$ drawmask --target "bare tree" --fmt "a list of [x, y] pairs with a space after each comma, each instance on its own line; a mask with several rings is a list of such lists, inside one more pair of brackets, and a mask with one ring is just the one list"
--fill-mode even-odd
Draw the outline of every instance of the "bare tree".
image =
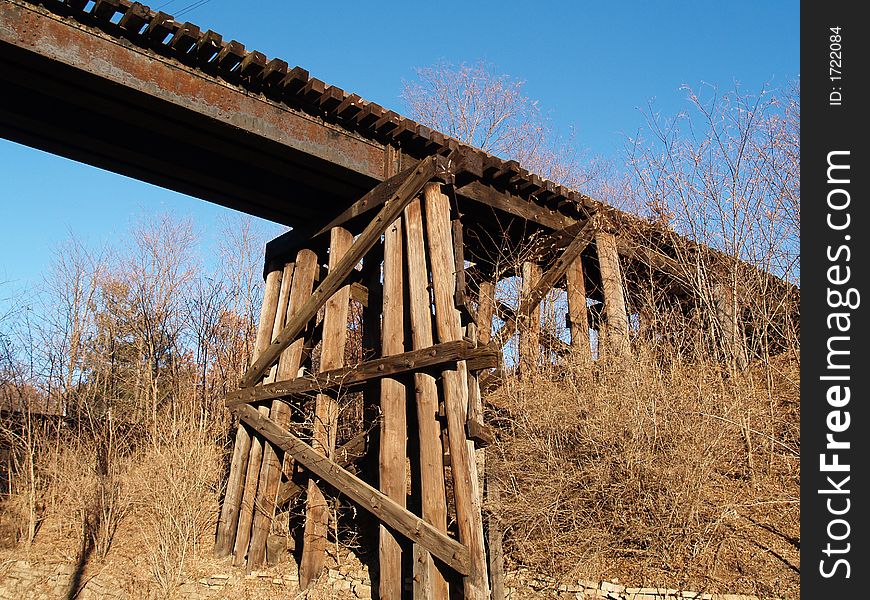
[[517, 160], [525, 167], [548, 179], [576, 189], [585, 189], [601, 180], [607, 164], [602, 160], [596, 159], [583, 164], [585, 153], [576, 146], [573, 132], [564, 137], [556, 131], [547, 115], [541, 109], [539, 102], [528, 97], [523, 90], [524, 82], [496, 72], [491, 65], [480, 61], [473, 64], [454, 65], [444, 62], [418, 69], [416, 81], [405, 82], [402, 97], [407, 104], [411, 115], [425, 125], [444, 132], [459, 140], [503, 158]]

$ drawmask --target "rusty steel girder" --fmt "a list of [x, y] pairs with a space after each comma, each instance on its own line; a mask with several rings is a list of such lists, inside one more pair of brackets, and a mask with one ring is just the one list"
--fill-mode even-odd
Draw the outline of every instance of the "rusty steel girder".
[[338, 211], [383, 179], [385, 154], [384, 145], [190, 66], [31, 3], [0, 0], [0, 123], [0, 136], [291, 226], [320, 213], [333, 203]]

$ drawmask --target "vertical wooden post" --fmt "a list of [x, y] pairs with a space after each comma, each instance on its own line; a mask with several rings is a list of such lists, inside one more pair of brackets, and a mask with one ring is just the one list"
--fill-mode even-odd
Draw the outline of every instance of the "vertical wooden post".
[[[233, 547], [243, 491], [251, 442], [250, 434], [243, 424], [239, 423], [236, 434], [227, 487], [218, 524], [214, 554], [221, 558], [229, 555]], [[274, 268], [267, 274], [262, 305], [255, 343], [253, 362], [270, 342], [277, 309], [283, 271], [279, 268]]]
[[492, 325], [495, 308], [495, 283], [491, 281], [484, 281], [479, 283], [478, 304], [477, 316], [478, 336], [478, 342], [483, 345], [490, 343], [492, 336]]
[[[446, 520], [447, 513], [440, 425], [437, 419], [438, 409], [438, 393], [435, 378], [426, 373], [415, 373], [414, 378], [418, 426], [420, 471], [422, 496], [421, 500], [422, 518], [441, 531], [447, 531]], [[432, 317], [428, 283], [428, 271], [425, 249], [421, 201], [415, 198], [404, 210], [404, 218], [408, 279], [406, 285], [409, 296], [409, 311], [413, 349], [421, 349], [433, 346]], [[422, 598], [437, 600], [447, 600], [449, 590], [445, 579], [435, 566], [430, 554], [415, 544], [414, 551], [414, 566], [415, 600]]]
[[[381, 382], [381, 417], [379, 467], [379, 479], [381, 491], [402, 506], [406, 506], [406, 406], [407, 392], [404, 384], [393, 378], [383, 378]], [[381, 344], [383, 356], [405, 352], [405, 344], [402, 227], [400, 218], [386, 229], [384, 241], [383, 313]], [[402, 597], [401, 549], [398, 538], [387, 528], [382, 523], [379, 527], [379, 596], [383, 599]]]
[[[320, 574], [324, 566], [329, 513], [326, 500], [313, 478], [308, 480], [306, 520], [303, 538], [303, 549], [299, 571], [300, 589], [308, 589]], [[344, 285], [325, 303], [320, 372], [341, 367], [344, 361], [350, 296], [350, 286]], [[312, 447], [327, 457], [331, 456], [335, 448], [338, 410], [337, 400], [326, 394], [318, 394], [316, 399], [315, 414], [313, 426]], [[333, 270], [353, 242], [353, 235], [344, 228], [334, 227], [331, 232], [329, 268]]]
[[[504, 563], [503, 542], [504, 530], [501, 521], [490, 512], [488, 524], [488, 537], [490, 578], [492, 591], [492, 600], [505, 600]], [[501, 501], [501, 484], [495, 475], [497, 463], [495, 453], [490, 453], [486, 466], [486, 483], [487, 503], [492, 506], [498, 506]]]
[[[489, 600], [490, 596], [488, 583], [480, 499], [477, 487], [477, 477], [473, 443], [466, 437], [466, 423], [468, 407], [467, 371], [465, 361], [458, 361], [456, 370], [446, 370], [442, 374], [445, 407], [448, 424], [449, 440], [457, 520], [461, 542], [468, 547], [470, 556], [470, 572], [464, 579], [464, 600]], [[449, 267], [455, 264], [452, 243], [449, 198], [441, 193], [440, 184], [431, 183], [424, 186], [429, 255], [432, 262], [432, 279], [435, 303], [435, 319], [439, 342], [459, 340], [463, 337], [460, 315], [454, 304], [456, 279]]]
[[[519, 374], [524, 376], [537, 370], [540, 353], [540, 305], [536, 304], [531, 310], [529, 315], [520, 315], [522, 325], [519, 332]], [[521, 293], [523, 298], [528, 298], [541, 276], [541, 267], [533, 262], [527, 261], [522, 264], [522, 282]]]
[[607, 355], [616, 358], [621, 358], [630, 355], [630, 347], [628, 333], [628, 320], [621, 271], [615, 237], [609, 232], [600, 229], [596, 231], [595, 238], [603, 287], [604, 307], [606, 322], [606, 340], [599, 339], [599, 345], [603, 341]]
[[585, 283], [581, 257], [578, 256], [566, 271], [566, 286], [568, 306], [569, 327], [572, 346], [579, 352], [582, 359], [591, 359], [591, 352]]
[[748, 363], [745, 340], [738, 320], [737, 299], [736, 290], [730, 285], [720, 282], [713, 285], [713, 292], [716, 316], [722, 335], [722, 345], [727, 360], [732, 361], [737, 368], [741, 370], [745, 369]]
[[[247, 471], [236, 533], [236, 539], [234, 549], [234, 566], [240, 566], [245, 564], [246, 556], [250, 541], [255, 502], [263, 451], [263, 440], [257, 435], [251, 440]], [[294, 266], [291, 262], [285, 266], [282, 278], [276, 312], [272, 325], [270, 341], [284, 325], [290, 288], [291, 288]], [[271, 383], [276, 375], [277, 367], [273, 365], [264, 378], [264, 382]], [[268, 415], [269, 409], [266, 405], [258, 408], [263, 415]]]
[[[276, 510], [276, 502], [282, 470], [281, 458], [283, 453], [276, 450], [271, 444], [266, 444], [258, 482], [250, 546], [248, 553], [247, 568], [251, 570], [264, 565], [266, 557], [266, 544]], [[311, 293], [317, 268], [317, 256], [312, 250], [302, 249], [297, 254], [294, 272], [291, 262], [285, 270], [284, 278], [288, 283], [292, 272], [292, 285], [284, 302], [286, 314], [290, 314], [305, 302]], [[303, 350], [304, 340], [301, 336], [283, 351], [280, 357], [274, 377], [275, 382], [297, 378]], [[291, 419], [291, 411], [289, 405], [280, 400], [274, 400], [271, 405], [270, 418], [283, 427], [288, 427]], [[276, 332], [282, 328], [284, 319], [281, 323]], [[279, 317], [283, 315], [279, 307]]]

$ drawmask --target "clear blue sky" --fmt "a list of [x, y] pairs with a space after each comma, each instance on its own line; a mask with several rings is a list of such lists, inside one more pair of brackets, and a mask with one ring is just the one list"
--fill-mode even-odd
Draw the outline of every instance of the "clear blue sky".
[[[643, 122], [638, 109], [654, 97], [661, 114], [674, 115], [684, 107], [681, 85], [705, 82], [728, 88], [736, 82], [751, 92], [765, 83], [782, 87], [799, 75], [799, 3], [795, 1], [642, 1], [608, 2], [570, 1], [545, 3], [450, 1], [423, 3], [384, 1], [379, 3], [210, 0], [181, 17], [262, 52], [308, 69], [313, 76], [403, 113], [401, 83], [414, 77], [414, 68], [445, 60], [456, 63], [487, 60], [499, 71], [526, 82], [525, 93], [539, 102], [558, 128], [574, 127], [578, 141], [593, 153], [617, 159], [625, 134], [634, 132]], [[53, 248], [72, 234], [94, 246], [113, 242], [143, 213], [168, 211], [193, 219], [202, 235], [205, 252], [214, 244], [212, 235], [226, 209], [8, 142], [0, 139], [0, 309], [13, 290], [20, 300], [38, 280], [32, 276], [49, 265]], [[192, 0], [155, 1], [150, 4], [173, 15], [196, 3]]]

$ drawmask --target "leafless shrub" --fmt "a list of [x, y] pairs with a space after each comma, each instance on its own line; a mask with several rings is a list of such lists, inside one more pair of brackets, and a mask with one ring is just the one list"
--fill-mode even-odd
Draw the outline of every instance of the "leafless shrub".
[[182, 580], [188, 561], [209, 546], [217, 513], [221, 453], [209, 432], [198, 432], [186, 422], [169, 420], [156, 429], [156, 436], [129, 470], [130, 492], [137, 500], [136, 508], [147, 550], [145, 554], [159, 589], [168, 596]]

